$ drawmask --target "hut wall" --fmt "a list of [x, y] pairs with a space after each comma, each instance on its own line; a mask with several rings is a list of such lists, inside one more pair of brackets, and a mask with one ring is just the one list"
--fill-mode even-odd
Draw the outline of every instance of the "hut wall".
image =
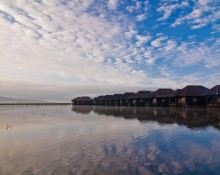
[[186, 99], [186, 103], [187, 107], [193, 107], [202, 106], [206, 106], [206, 101], [205, 97], [187, 97]]
[[138, 99], [134, 99], [133, 98], [132, 103], [133, 101], [132, 106], [145, 106], [145, 99], [141, 99], [139, 98]]
[[142, 98], [136, 98], [138, 99], [134, 99], [130, 100], [131, 107], [132, 106], [152, 106], [152, 100], [147, 98], [146, 99]]
[[152, 99], [148, 98], [146, 99], [145, 100], [145, 106], [152, 106]]
[[171, 97], [173, 98], [169, 98], [169, 106], [172, 107], [176, 107], [177, 105], [176, 106], [176, 101], [177, 101], [175, 97]]
[[168, 107], [169, 105], [169, 98], [156, 98], [156, 106], [159, 107]]
[[130, 100], [126, 99], [122, 99], [119, 101], [119, 105], [122, 106], [129, 106], [130, 104]]
[[212, 107], [216, 108], [216, 107], [220, 108], [220, 98], [218, 94], [217, 95], [211, 96], [206, 97], [206, 98], [207, 107], [214, 108]]
[[196, 97], [182, 97], [177, 99], [177, 106], [182, 107], [193, 107], [206, 106], [206, 98], [198, 96]]

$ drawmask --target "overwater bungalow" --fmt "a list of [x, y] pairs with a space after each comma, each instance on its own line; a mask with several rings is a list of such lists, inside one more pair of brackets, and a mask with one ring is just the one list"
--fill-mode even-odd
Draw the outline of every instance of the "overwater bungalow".
[[200, 85], [189, 85], [180, 90], [175, 94], [177, 101], [177, 106], [180, 107], [193, 107], [206, 106], [206, 98], [201, 95], [209, 89], [205, 87]]
[[162, 88], [158, 89], [158, 90], [154, 92], [154, 97], [152, 103], [153, 106], [162, 107], [169, 107], [170, 102], [170, 98], [175, 92], [174, 90], [170, 89], [165, 89]]
[[177, 94], [179, 94], [179, 92], [183, 89], [178, 89], [173, 92], [169, 94], [169, 106], [172, 107], [176, 107], [177, 105]]
[[120, 98], [122, 94], [115, 94], [111, 97], [110, 102], [112, 106], [119, 106], [120, 104]]
[[130, 97], [134, 95], [136, 93], [131, 92], [127, 92], [123, 94], [119, 97], [119, 105], [122, 106], [130, 106], [131, 105], [131, 101]]
[[81, 96], [83, 97], [78, 97], [72, 100], [73, 105], [93, 105], [94, 103], [92, 99], [90, 97], [86, 96]]
[[107, 95], [105, 101], [106, 99], [106, 105], [111, 106], [112, 104], [112, 100], [114, 97], [114, 95]]
[[100, 101], [100, 105], [105, 106], [106, 106], [106, 96], [108, 95], [103, 95], [105, 96], [101, 96]]
[[218, 107], [219, 109], [220, 105], [220, 85], [217, 85], [215, 86], [209, 90], [203, 93], [202, 96], [203, 96], [207, 99], [206, 100], [207, 107]]
[[112, 99], [113, 95], [105, 95], [102, 100], [103, 101], [103, 105], [111, 105], [111, 97]]
[[140, 91], [136, 93], [135, 94], [130, 96], [129, 98], [131, 102], [131, 106], [151, 106], [152, 102], [151, 98], [153, 94], [153, 92], [149, 91]]
[[98, 105], [99, 101], [99, 97], [101, 97], [100, 96], [96, 97], [93, 99], [94, 105]]

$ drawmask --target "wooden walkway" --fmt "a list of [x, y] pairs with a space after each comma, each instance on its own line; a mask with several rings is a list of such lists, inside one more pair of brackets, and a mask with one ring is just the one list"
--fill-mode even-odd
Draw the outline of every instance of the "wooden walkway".
[[72, 103], [0, 103], [0, 106], [12, 106], [10, 105], [17, 106], [55, 106], [68, 105], [72, 105]]

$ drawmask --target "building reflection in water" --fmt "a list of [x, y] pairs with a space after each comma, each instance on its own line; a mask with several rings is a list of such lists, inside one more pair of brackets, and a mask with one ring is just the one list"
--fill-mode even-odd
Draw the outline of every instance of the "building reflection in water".
[[119, 117], [122, 117], [126, 119], [136, 119], [142, 122], [155, 121], [160, 123], [161, 124], [175, 124], [184, 125], [188, 127], [189, 128], [197, 128], [210, 126], [210, 125], [216, 128], [220, 129], [220, 111], [219, 109], [193, 108], [168, 108], [134, 107], [123, 107], [93, 106], [73, 106], [72, 111], [83, 114], [88, 114], [93, 112], [100, 115]]

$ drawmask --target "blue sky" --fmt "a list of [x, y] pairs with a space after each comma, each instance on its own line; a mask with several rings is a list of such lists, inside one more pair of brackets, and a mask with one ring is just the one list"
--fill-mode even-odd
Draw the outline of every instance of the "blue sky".
[[201, 84], [210, 88], [220, 82], [220, 0], [173, 0], [169, 1], [165, 0], [158, 1], [142, 0], [119, 1], [115, 0], [31, 0], [1, 0], [0, 5], [0, 43], [1, 59], [0, 69], [1, 95], [52, 100], [68, 100], [77, 95], [88, 95], [95, 96], [101, 94], [110, 94], [128, 91], [149, 90], [155, 90], [160, 87], [170, 87], [174, 89], [181, 88], [188, 84]]

